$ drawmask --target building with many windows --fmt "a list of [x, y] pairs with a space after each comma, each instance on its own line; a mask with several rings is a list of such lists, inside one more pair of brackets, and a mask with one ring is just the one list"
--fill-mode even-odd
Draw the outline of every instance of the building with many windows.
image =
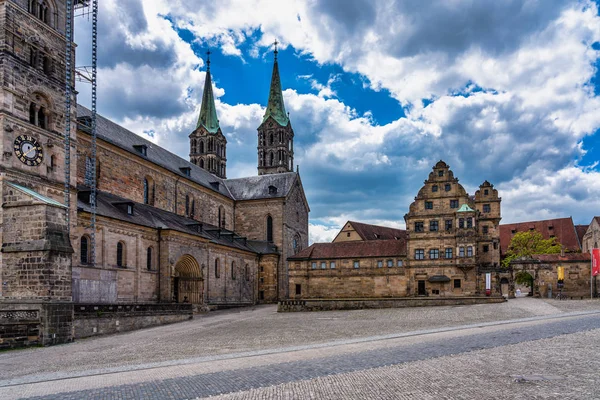
[[445, 162], [439, 161], [434, 167], [424, 185], [419, 191], [405, 216], [408, 239], [407, 254], [409, 267], [411, 272], [407, 290], [408, 295], [473, 295], [481, 293], [484, 288], [479, 271], [488, 268], [498, 267], [500, 260], [500, 236], [499, 225], [501, 217], [501, 199], [493, 185], [486, 181], [480, 187], [473, 197], [469, 195]]
[[290, 296], [294, 298], [347, 297], [368, 298], [381, 297], [428, 296], [473, 296], [485, 293], [485, 273], [493, 271], [494, 294], [501, 294], [500, 280], [503, 276], [498, 273], [500, 260], [500, 241], [501, 199], [493, 185], [486, 181], [482, 184], [473, 196], [469, 195], [445, 162], [438, 161], [405, 216], [406, 230], [378, 226], [349, 221], [344, 225], [332, 243], [318, 243], [288, 259], [291, 291]]
[[[0, 301], [55, 301], [117, 304], [129, 303], [184, 302], [205, 306], [272, 302], [288, 296], [287, 258], [307, 247], [309, 209], [299, 174], [293, 171], [293, 133], [283, 102], [278, 64], [275, 58], [266, 114], [257, 134], [257, 144], [285, 130], [285, 141], [268, 147], [267, 165], [261, 159], [257, 165], [260, 175], [237, 179], [226, 179], [226, 138], [219, 124], [211, 83], [211, 72], [208, 67], [198, 123], [190, 129], [189, 160], [180, 157], [101, 116], [96, 121], [97, 144], [96, 158], [92, 154], [92, 112], [74, 101], [70, 114], [70, 162], [66, 163], [65, 137], [67, 118], [65, 107], [66, 66], [65, 25], [67, 9], [64, 2], [40, 0], [0, 0], [1, 37], [0, 68], [5, 84], [1, 87], [0, 124], [3, 151], [0, 163], [0, 189], [3, 199], [0, 215], [0, 237], [3, 243], [0, 258]], [[65, 192], [70, 200], [70, 213], [67, 218]], [[97, 190], [95, 199], [91, 188], [95, 181]], [[284, 153], [271, 156], [276, 147]], [[95, 222], [92, 205], [96, 203]]]

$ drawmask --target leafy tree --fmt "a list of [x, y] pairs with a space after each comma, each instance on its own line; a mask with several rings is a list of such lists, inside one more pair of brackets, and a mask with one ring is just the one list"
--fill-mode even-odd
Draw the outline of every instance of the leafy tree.
[[548, 239], [544, 239], [541, 233], [536, 231], [528, 231], [526, 232], [518, 232], [512, 238], [505, 257], [502, 263], [504, 267], [508, 267], [511, 261], [523, 257], [530, 257], [537, 254], [555, 254], [561, 252], [561, 245], [555, 237]]

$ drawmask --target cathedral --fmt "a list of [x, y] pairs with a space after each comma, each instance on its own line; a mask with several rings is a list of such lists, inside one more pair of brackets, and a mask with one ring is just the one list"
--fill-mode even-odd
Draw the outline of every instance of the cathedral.
[[[197, 125], [189, 128], [189, 159], [184, 159], [99, 115], [93, 127], [90, 110], [74, 102], [68, 119], [65, 110], [66, 65], [65, 34], [66, 7], [64, 2], [13, 0], [0, 2], [2, 26], [0, 131], [2, 135], [0, 234], [3, 246], [0, 255], [0, 301], [4, 305], [12, 302], [121, 304], [126, 303], [190, 303], [200, 306], [226, 306], [274, 302], [288, 296], [287, 258], [307, 247], [309, 207], [299, 174], [293, 170], [293, 130], [283, 100], [276, 49], [265, 115], [257, 131], [257, 176], [227, 180], [227, 139], [220, 127], [213, 94], [210, 61], [206, 62], [206, 78]], [[95, 157], [92, 151], [93, 128], [97, 135]]]

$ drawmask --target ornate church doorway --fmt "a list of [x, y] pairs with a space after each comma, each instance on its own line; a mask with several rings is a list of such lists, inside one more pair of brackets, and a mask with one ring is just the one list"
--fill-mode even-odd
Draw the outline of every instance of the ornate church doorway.
[[173, 301], [180, 303], [202, 304], [203, 300], [203, 279], [201, 269], [195, 258], [189, 255], [183, 255], [176, 264], [174, 270], [174, 274], [172, 279], [173, 297]]

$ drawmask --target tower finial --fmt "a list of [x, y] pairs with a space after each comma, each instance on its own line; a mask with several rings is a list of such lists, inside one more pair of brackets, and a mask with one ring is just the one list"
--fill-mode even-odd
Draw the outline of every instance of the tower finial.
[[210, 69], [210, 56], [211, 52], [209, 48], [206, 53], [207, 55], [207, 62], [206, 60], [207, 67], [207, 71], [211, 70]]
[[274, 44], [274, 53], [275, 59], [277, 59], [278, 49], [278, 45], [279, 43], [276, 38], [273, 44]]

